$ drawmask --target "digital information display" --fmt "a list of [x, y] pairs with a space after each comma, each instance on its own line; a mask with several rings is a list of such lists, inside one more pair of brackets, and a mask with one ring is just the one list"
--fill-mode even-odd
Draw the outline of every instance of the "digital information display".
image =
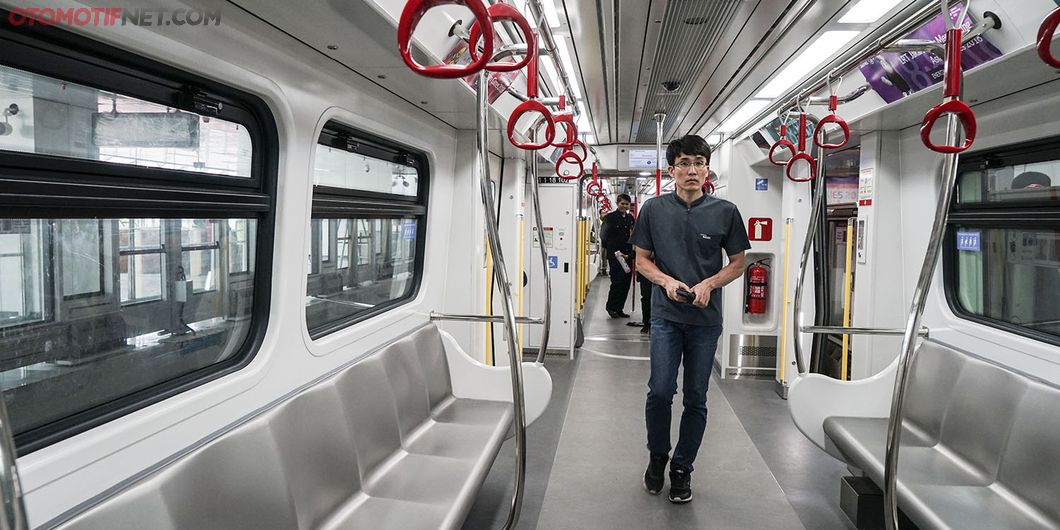
[[655, 169], [657, 158], [655, 149], [628, 149], [628, 157], [629, 169], [633, 170], [638, 169]]

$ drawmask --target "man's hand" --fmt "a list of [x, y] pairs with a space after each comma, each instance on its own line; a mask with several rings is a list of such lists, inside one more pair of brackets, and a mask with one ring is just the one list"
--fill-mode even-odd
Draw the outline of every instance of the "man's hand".
[[690, 291], [696, 296], [692, 303], [696, 306], [702, 308], [708, 305], [713, 287], [712, 282], [708, 279], [697, 284]]
[[677, 289], [682, 289], [692, 291], [685, 283], [673, 278], [669, 278], [662, 284], [667, 294], [668, 298], [676, 302], [685, 302], [687, 300], [677, 294]]

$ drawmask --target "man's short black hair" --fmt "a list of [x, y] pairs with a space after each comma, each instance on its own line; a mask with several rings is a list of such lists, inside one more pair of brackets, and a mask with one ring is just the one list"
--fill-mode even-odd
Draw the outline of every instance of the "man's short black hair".
[[677, 158], [682, 155], [699, 156], [704, 156], [709, 165], [711, 154], [711, 150], [705, 139], [697, 135], [687, 135], [683, 137], [672, 141], [668, 145], [666, 153], [666, 157], [668, 165], [673, 166]]
[[617, 196], [616, 202], [622, 201], [624, 200], [627, 202], [632, 202], [632, 201], [631, 197], [627, 194], [623, 193]]

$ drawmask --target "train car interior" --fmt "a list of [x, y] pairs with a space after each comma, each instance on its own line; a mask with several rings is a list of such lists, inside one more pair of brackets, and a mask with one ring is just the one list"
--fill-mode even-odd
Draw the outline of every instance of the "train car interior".
[[1060, 0], [256, 0], [0, 0], [0, 530], [413, 529], [610, 529], [614, 528], [1060, 530], [1060, 42]]

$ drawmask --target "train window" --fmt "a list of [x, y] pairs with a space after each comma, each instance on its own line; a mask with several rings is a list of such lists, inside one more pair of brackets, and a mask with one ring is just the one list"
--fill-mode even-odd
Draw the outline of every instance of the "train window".
[[316, 338], [393, 307], [413, 297], [421, 274], [426, 214], [426, 159], [423, 154], [330, 121], [320, 135], [314, 166], [314, 192], [306, 302], [306, 320], [311, 336]]
[[13, 101], [15, 114], [4, 117], [14, 130], [0, 138], [0, 150], [62, 156], [106, 162], [238, 177], [250, 177], [252, 154], [250, 135], [246, 128], [231, 122], [146, 101], [116, 92], [89, 87], [63, 79], [31, 73], [0, 64], [0, 79], [9, 90], [5, 94]]
[[1059, 139], [974, 155], [963, 162], [958, 181], [957, 201], [951, 214], [946, 269], [948, 298], [955, 311], [965, 317], [1060, 345], [1060, 266], [1060, 186], [1060, 159], [1056, 155]]
[[[63, 271], [60, 283], [67, 293], [67, 270], [79, 271], [76, 286], [100, 287], [98, 292], [79, 293], [77, 305], [64, 301], [57, 318], [40, 319], [39, 285], [48, 279], [41, 276], [42, 268], [12, 261], [11, 269], [21, 271], [16, 275], [3, 274], [3, 302], [6, 311], [27, 316], [26, 307], [36, 308], [36, 326], [14, 320], [0, 331], [0, 352], [5, 353], [0, 368], [0, 381], [11, 411], [16, 432], [30, 431], [69, 416], [232, 357], [247, 336], [252, 304], [251, 279], [235, 281], [218, 263], [234, 263], [230, 256], [217, 256], [207, 269], [203, 257], [185, 250], [189, 245], [203, 245], [187, 226], [217, 227], [211, 236], [223, 243], [231, 237], [227, 221], [219, 219], [32, 219], [30, 224], [42, 228], [23, 235], [22, 248], [55, 248], [60, 259], [53, 261], [54, 267]], [[121, 240], [127, 238], [132, 246], [138, 233], [151, 234], [141, 247], [123, 247]], [[231, 246], [220, 244], [209, 250], [217, 254]], [[195, 282], [202, 278], [207, 282], [204, 289], [195, 289]], [[102, 247], [102, 256], [82, 250]], [[241, 219], [254, 231], [255, 219]], [[158, 245], [158, 240], [172, 243]]]
[[0, 386], [9, 409], [19, 453], [24, 454], [236, 370], [248, 363], [264, 334], [268, 311], [274, 207], [277, 132], [266, 104], [260, 98], [49, 26], [13, 29], [0, 26], [0, 83], [11, 97], [4, 105], [8, 134], [0, 135], [0, 278]]

